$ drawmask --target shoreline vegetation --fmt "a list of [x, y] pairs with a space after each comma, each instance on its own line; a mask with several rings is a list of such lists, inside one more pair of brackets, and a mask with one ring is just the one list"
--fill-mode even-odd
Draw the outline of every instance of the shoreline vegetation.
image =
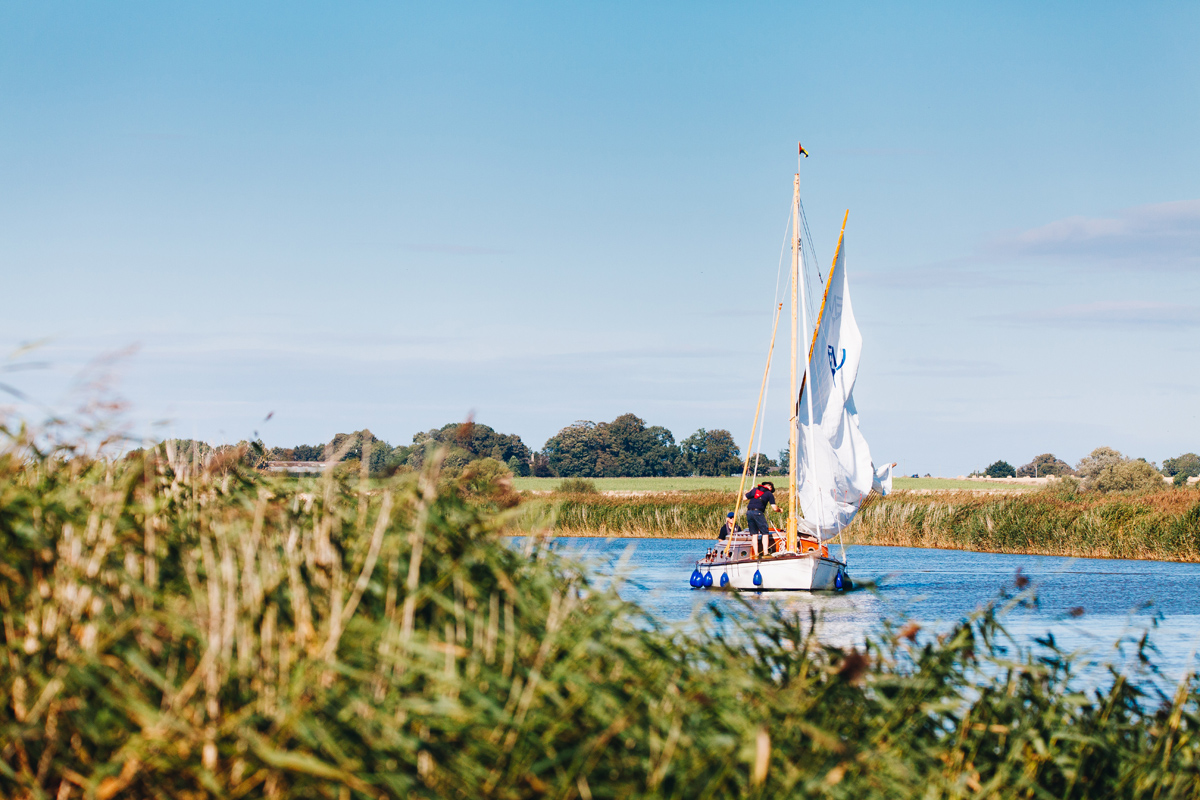
[[[717, 593], [687, 628], [663, 626], [650, 611], [623, 599], [612, 581], [593, 583], [586, 567], [555, 551], [535, 526], [519, 548], [505, 538], [535, 507], [510, 508], [505, 480], [442, 472], [447, 447], [432, 453], [420, 471], [377, 482], [333, 472], [301, 481], [264, 475], [233, 458], [212, 460], [199, 470], [162, 446], [120, 459], [89, 457], [65, 446], [41, 450], [23, 435], [0, 430], [12, 439], [0, 457], [0, 795], [13, 799], [232, 798], [375, 800], [409, 798], [742, 798], [843, 797], [861, 800], [989, 797], [1194, 798], [1200, 790], [1200, 681], [1191, 673], [1176, 683], [1155, 670], [1153, 641], [1123, 641], [1139, 654], [1098, 685], [1081, 681], [1079, 662], [1049, 637], [1028, 642], [1005, 632], [1004, 614], [1036, 599], [1016, 580], [993, 601], [946, 631], [930, 632], [898, 616], [851, 648], [821, 642], [817, 617], [778, 607], [755, 608], [735, 594]], [[938, 526], [929, 496], [909, 497], [881, 517], [879, 523]], [[1146, 499], [1139, 514], [1131, 500], [1104, 501], [1089, 511], [1137, 520], [1151, 513], [1174, 514], [1186, 504]], [[968, 517], [1030, 496], [971, 497], [960, 500]], [[698, 510], [724, 508], [728, 494], [675, 500]], [[624, 514], [619, 498], [588, 499], [588, 513]]]
[[[687, 477], [639, 477], [585, 478], [599, 492], [633, 493], [710, 492], [727, 492], [732, 497], [740, 485], [740, 476], [691, 476]], [[898, 476], [892, 480], [896, 490], [935, 492], [951, 490], [1018, 493], [1037, 490], [1046, 484], [1046, 479], [926, 478], [913, 478]], [[512, 477], [513, 488], [522, 492], [549, 493], [558, 491], [565, 478]], [[759, 480], [771, 480], [779, 490], [787, 490], [788, 475], [760, 475]], [[746, 490], [752, 488], [753, 481], [747, 479]]]
[[[1052, 484], [1045, 488], [1008, 493], [900, 490], [884, 498], [874, 498], [845, 533], [846, 544], [937, 548], [1001, 553], [1192, 562], [1200, 562], [1200, 492], [1193, 488], [1170, 488], [1144, 493], [1106, 493], [1073, 491], [1069, 485]], [[548, 495], [524, 495], [523, 505], [549, 515], [556, 535], [626, 538], [687, 538], [714, 540], [727, 512], [733, 509], [733, 492], [693, 491], [649, 493], [577, 492]], [[786, 491], [778, 492], [782, 505]]]

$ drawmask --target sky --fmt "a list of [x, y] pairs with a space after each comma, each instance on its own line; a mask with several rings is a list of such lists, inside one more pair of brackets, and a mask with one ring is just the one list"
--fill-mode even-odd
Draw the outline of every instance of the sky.
[[[10, 412], [31, 419], [85, 403], [100, 375], [128, 402], [127, 421], [134, 434], [291, 446], [366, 427], [393, 444], [469, 415], [538, 448], [564, 425], [632, 412], [683, 437], [701, 427], [730, 429], [745, 451], [766, 353], [798, 140], [806, 146], [801, 188], [817, 261], [829, 264], [845, 210], [847, 270], [865, 348], [854, 397], [875, 462], [896, 461], [904, 474], [962, 475], [1002, 458], [1018, 466], [1047, 451], [1072, 463], [1102, 444], [1157, 462], [1200, 447], [1200, 5], [1193, 2], [1119, 3], [328, 3], [12, 3], [0, 6], [0, 376]], [[763, 451], [786, 445], [787, 369], [782, 359], [773, 367]]]

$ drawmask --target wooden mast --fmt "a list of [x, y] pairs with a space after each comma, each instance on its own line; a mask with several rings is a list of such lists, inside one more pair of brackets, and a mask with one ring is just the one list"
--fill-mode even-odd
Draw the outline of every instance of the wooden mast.
[[791, 322], [791, 394], [792, 404], [789, 425], [789, 483], [786, 549], [790, 552], [797, 552], [798, 510], [798, 499], [797, 462], [799, 453], [798, 428], [799, 395], [797, 384], [797, 363], [799, 352], [798, 332], [800, 260], [799, 186], [799, 165], [794, 180], [794, 192], [792, 212], [792, 231]]

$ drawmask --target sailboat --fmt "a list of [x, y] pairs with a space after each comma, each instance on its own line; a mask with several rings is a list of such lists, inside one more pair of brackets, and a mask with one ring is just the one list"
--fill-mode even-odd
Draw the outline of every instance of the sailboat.
[[[891, 492], [893, 463], [876, 470], [866, 441], [861, 432], [853, 394], [862, 348], [862, 338], [853, 313], [845, 264], [846, 211], [815, 325], [808, 327], [806, 284], [801, 273], [802, 251], [799, 159], [808, 155], [801, 145], [794, 179], [791, 215], [791, 360], [789, 428], [789, 483], [785, 529], [772, 528], [768, 533], [732, 533], [697, 562], [690, 581], [695, 589], [717, 587], [748, 591], [785, 590], [843, 590], [851, 587], [844, 544], [835, 555], [828, 545], [840, 536], [870, 499]], [[751, 453], [759, 425], [782, 304], [777, 304], [770, 348], [750, 437]], [[740, 510], [752, 459], [746, 458], [733, 516]], [[800, 330], [812, 339], [802, 359]]]

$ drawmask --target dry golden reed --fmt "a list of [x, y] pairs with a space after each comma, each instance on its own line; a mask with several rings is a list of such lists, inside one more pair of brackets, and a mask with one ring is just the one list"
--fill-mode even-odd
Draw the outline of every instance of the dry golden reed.
[[[1012, 494], [963, 491], [930, 493], [899, 491], [868, 504], [845, 533], [847, 543], [1085, 557], [1200, 561], [1200, 491], [1184, 488], [1172, 488], [1148, 494], [1110, 494], [1048, 490]], [[525, 500], [528, 505], [553, 508], [554, 529], [559, 535], [713, 539], [734, 504], [731, 494], [721, 492], [570, 494]], [[780, 505], [786, 504], [786, 492], [779, 493]]]
[[847, 531], [848, 542], [863, 544], [956, 549], [995, 552], [1106, 558], [1200, 561], [1200, 493], [1193, 489], [1176, 488], [1143, 494], [1109, 494], [1047, 490], [1019, 495], [985, 495], [966, 492], [929, 494], [898, 492], [864, 510]]

